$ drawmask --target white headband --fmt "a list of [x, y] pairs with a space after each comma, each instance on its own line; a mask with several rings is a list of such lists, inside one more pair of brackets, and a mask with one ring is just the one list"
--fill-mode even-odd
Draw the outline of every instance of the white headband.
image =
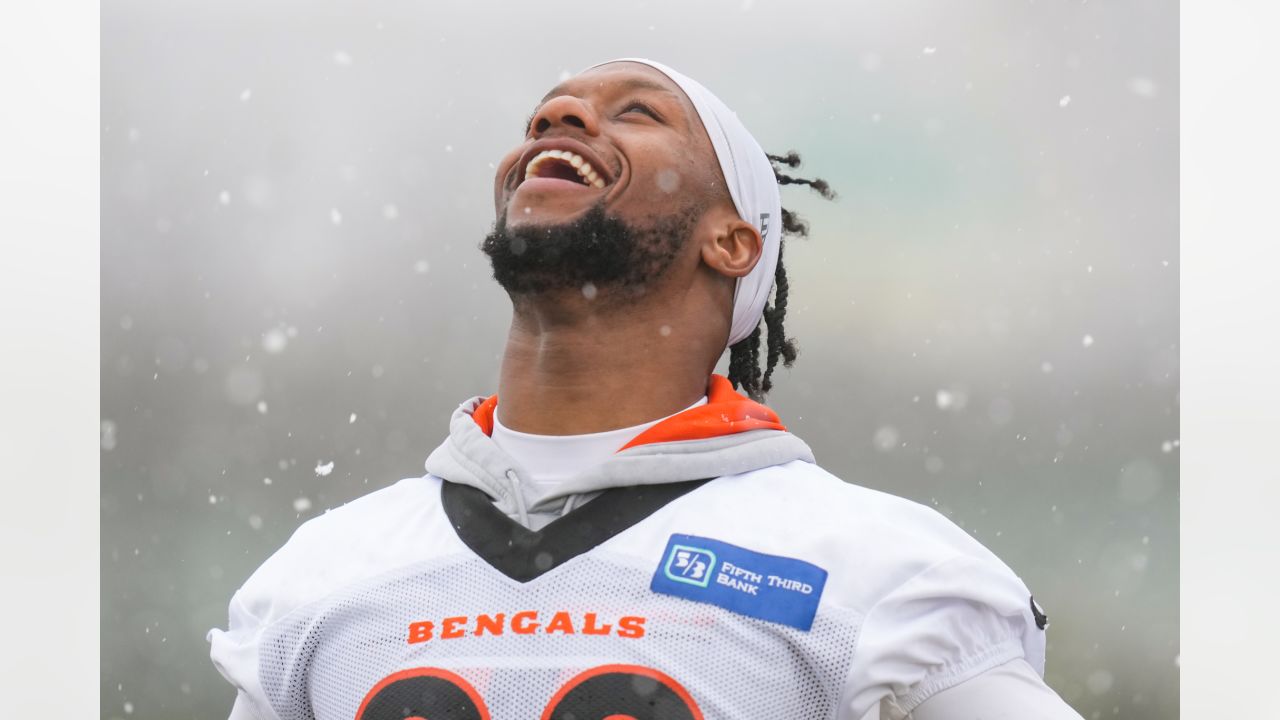
[[749, 274], [737, 280], [728, 346], [747, 338], [758, 325], [773, 283], [781, 243], [781, 202], [777, 180], [766, 153], [734, 113], [718, 98], [698, 82], [660, 63], [642, 58], [621, 58], [594, 65], [589, 69], [616, 62], [633, 62], [648, 65], [665, 74], [680, 87], [693, 104], [711, 141], [732, 199], [739, 216], [757, 228], [763, 240], [761, 257]]

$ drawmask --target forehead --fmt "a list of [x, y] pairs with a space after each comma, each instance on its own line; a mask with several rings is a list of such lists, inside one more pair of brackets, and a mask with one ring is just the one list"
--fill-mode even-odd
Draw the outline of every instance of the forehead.
[[634, 62], [622, 61], [609, 63], [585, 71], [555, 86], [542, 98], [543, 102], [560, 95], [570, 94], [580, 97], [596, 94], [615, 94], [638, 91], [667, 96], [680, 105], [688, 127], [697, 116], [692, 103], [681, 88], [664, 73], [650, 66]]

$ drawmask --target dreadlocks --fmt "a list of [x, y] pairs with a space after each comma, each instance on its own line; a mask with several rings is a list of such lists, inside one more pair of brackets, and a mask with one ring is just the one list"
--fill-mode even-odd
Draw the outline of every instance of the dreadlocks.
[[[786, 336], [784, 325], [789, 289], [789, 284], [783, 261], [784, 239], [789, 236], [808, 237], [808, 224], [793, 212], [783, 207], [781, 211], [783, 227], [773, 285], [773, 303], [764, 305], [763, 314], [763, 326], [767, 331], [765, 369], [760, 368], [761, 324], [757, 326], [749, 336], [731, 346], [728, 378], [734, 387], [743, 389], [753, 400], [761, 401], [772, 387], [772, 374], [780, 358], [785, 367], [791, 367], [798, 354], [794, 340]], [[793, 177], [784, 173], [781, 167], [797, 168], [801, 163], [801, 158], [794, 150], [783, 156], [768, 155], [779, 185], [801, 184], [807, 185], [828, 200], [836, 197], [825, 180]]]

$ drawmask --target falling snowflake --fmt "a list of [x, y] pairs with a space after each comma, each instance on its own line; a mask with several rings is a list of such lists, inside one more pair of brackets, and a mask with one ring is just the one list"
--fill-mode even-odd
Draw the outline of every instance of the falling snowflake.
[[1081, 343], [1083, 347], [1087, 348], [1091, 347], [1094, 343], [1094, 339], [1091, 334], [1087, 334], [1082, 337]]
[[285, 331], [280, 328], [274, 328], [263, 334], [261, 345], [266, 353], [274, 355], [282, 353], [288, 345], [288, 338]]
[[1086, 681], [1086, 685], [1091, 693], [1095, 695], [1100, 695], [1106, 693], [1113, 685], [1114, 679], [1111, 673], [1106, 670], [1100, 669], [1089, 675]]
[[1065, 95], [1058, 101], [1059, 107], [1066, 107], [1071, 102], [1071, 98], [1069, 95]]
[[302, 513], [308, 511], [312, 506], [311, 500], [304, 496], [295, 499], [293, 502], [293, 507], [296, 513]]
[[334, 467], [334, 461], [329, 461], [328, 463], [322, 464], [318, 463], [314, 470], [315, 474], [318, 476], [326, 476], [330, 474]]
[[1157, 93], [1157, 86], [1151, 79], [1139, 76], [1131, 79], [1129, 83], [1129, 87], [1132, 92], [1140, 97], [1148, 99], [1154, 97]]
[[101, 432], [100, 439], [101, 449], [105, 451], [110, 451], [115, 449], [117, 443], [116, 436], [116, 424], [112, 421], [104, 418], [101, 422]]
[[250, 88], [246, 88], [240, 93], [239, 98], [241, 102], [247, 102], [252, 96], [252, 91]]
[[670, 168], [666, 168], [659, 171], [656, 176], [656, 183], [660, 190], [669, 194], [674, 192], [680, 187], [681, 181], [681, 177], [678, 171]]
[[878, 428], [875, 432], [873, 438], [873, 442], [879, 451], [885, 452], [889, 452], [893, 450], [898, 446], [899, 440], [899, 433], [897, 429], [890, 425], [885, 425]]
[[332, 208], [330, 211], [330, 219], [332, 224], [336, 226], [341, 225], [342, 221], [342, 215], [340, 211], [336, 208]]
[[[349, 424], [354, 424], [354, 423], [357, 419], [357, 414], [353, 412], [353, 413], [350, 414], [349, 419]], [[330, 466], [332, 466], [332, 463], [330, 463]]]
[[347, 51], [340, 50], [333, 53], [333, 62], [337, 65], [344, 67], [349, 66], [353, 64], [353, 58]]

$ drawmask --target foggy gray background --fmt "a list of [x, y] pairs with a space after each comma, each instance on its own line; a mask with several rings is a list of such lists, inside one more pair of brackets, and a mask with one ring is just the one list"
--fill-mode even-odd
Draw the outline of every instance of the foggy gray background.
[[833, 474], [937, 507], [997, 553], [1024, 578], [1051, 617], [1047, 681], [1087, 718], [1176, 718], [1178, 690], [1178, 9], [1174, 2], [786, 2], [478, 3], [404, 2], [102, 3], [102, 713], [104, 718], [225, 718], [234, 694], [208, 661], [205, 631], [225, 624], [229, 596], [307, 518], [404, 477], [419, 475], [458, 401], [493, 392], [510, 308], [476, 246], [492, 222], [492, 165], [522, 138], [523, 124], [539, 98], [566, 74], [613, 56], [651, 56], [695, 77], [729, 103], [770, 153], [796, 148], [806, 161], [799, 175], [826, 178], [841, 195], [834, 203], [789, 186], [782, 202], [811, 221], [811, 237], [786, 246], [793, 291], [787, 326], [802, 348], [795, 369], [779, 371], [769, 402]]

